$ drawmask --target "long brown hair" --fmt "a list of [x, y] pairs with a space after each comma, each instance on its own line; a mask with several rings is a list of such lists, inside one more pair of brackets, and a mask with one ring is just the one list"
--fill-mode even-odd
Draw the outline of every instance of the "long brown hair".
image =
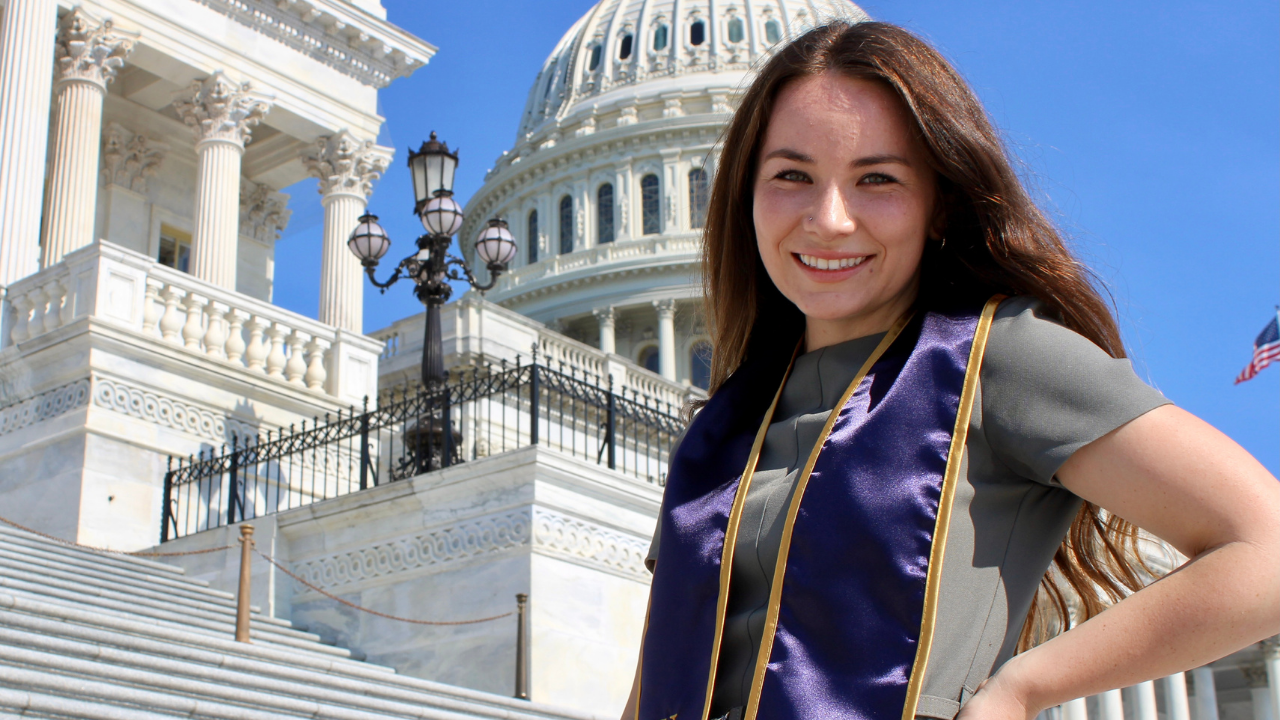
[[[774, 287], [758, 255], [751, 204], [758, 156], [779, 91], [794, 80], [830, 72], [881, 83], [901, 98], [936, 174], [946, 224], [945, 243], [928, 242], [922, 263], [919, 302], [982, 300], [996, 293], [1036, 296], [1061, 322], [1117, 358], [1126, 356], [1115, 319], [1092, 281], [1091, 273], [1067, 249], [1059, 232], [1031, 199], [1014, 171], [1007, 152], [981, 104], [954, 68], [933, 48], [904, 29], [887, 23], [835, 23], [813, 29], [783, 48], [766, 63], [746, 92], [723, 138], [723, 149], [711, 194], [704, 233], [702, 264], [706, 315], [713, 342], [711, 393], [767, 338], [796, 337], [804, 316]], [[1019, 640], [1020, 651], [1095, 614], [1141, 585], [1148, 573], [1137, 548], [1137, 527], [1086, 502], [1076, 517], [1034, 599]]]

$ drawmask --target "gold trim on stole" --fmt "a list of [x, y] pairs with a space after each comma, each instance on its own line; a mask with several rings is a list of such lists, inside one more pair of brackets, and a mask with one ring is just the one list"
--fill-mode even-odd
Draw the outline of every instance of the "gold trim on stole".
[[981, 314], [972, 344], [942, 485], [928, 568], [921, 631], [916, 655], [908, 685], [902, 720], [914, 720], [922, 690], [936, 624], [942, 571], [950, 519], [959, 472], [967, 440], [967, 435], [986, 345], [994, 314], [1004, 296], [998, 295], [988, 300]]

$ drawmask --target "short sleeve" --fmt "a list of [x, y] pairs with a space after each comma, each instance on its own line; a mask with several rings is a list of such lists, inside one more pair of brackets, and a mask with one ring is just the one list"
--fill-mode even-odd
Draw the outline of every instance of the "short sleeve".
[[1157, 407], [1170, 402], [1138, 377], [1127, 359], [1114, 359], [1090, 340], [1048, 318], [1035, 298], [1020, 297], [1007, 300], [999, 306], [992, 326], [980, 377], [983, 431], [996, 457], [1015, 473], [1039, 483], [1058, 486], [1055, 473], [1076, 450]]

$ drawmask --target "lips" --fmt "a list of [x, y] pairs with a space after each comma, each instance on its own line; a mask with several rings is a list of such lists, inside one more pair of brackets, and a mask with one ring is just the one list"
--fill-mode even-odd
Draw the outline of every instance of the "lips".
[[793, 254], [804, 265], [812, 269], [832, 271], [846, 270], [860, 265], [871, 256], [865, 256], [837, 258], [821, 258], [811, 255], [795, 253]]

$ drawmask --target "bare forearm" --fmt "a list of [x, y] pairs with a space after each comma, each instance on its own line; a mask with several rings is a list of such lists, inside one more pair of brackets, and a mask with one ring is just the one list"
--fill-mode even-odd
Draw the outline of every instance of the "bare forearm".
[[1277, 569], [1277, 543], [1259, 544], [1236, 542], [1206, 552], [1175, 573], [1133, 595], [1084, 624], [1010, 661], [993, 680], [1025, 700], [1029, 718], [1042, 709], [1076, 698], [1134, 684], [1199, 666], [1280, 631], [1280, 573]]

